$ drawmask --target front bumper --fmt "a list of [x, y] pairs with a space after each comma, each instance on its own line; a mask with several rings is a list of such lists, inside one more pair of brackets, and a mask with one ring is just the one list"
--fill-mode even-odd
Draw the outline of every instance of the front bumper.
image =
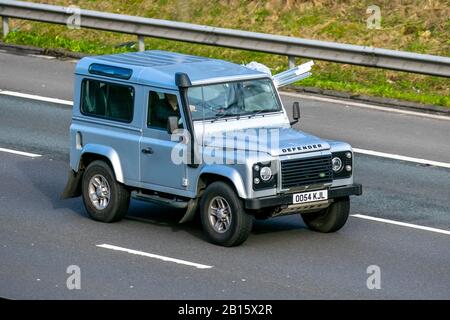
[[[270, 207], [274, 207], [292, 205], [293, 193], [287, 193], [279, 195], [268, 197], [253, 199], [245, 199], [245, 208], [249, 210], [257, 210]], [[362, 184], [353, 184], [347, 186], [337, 187], [328, 189], [328, 199], [332, 199], [344, 197], [352, 195], [358, 195], [358, 196], [362, 194]]]

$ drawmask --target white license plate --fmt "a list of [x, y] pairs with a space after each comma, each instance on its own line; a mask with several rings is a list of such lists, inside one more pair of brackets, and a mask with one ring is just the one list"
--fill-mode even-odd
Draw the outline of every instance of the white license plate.
[[328, 198], [328, 190], [324, 189], [326, 190], [321, 190], [306, 192], [293, 194], [293, 204], [305, 203], [319, 201], [327, 200]]

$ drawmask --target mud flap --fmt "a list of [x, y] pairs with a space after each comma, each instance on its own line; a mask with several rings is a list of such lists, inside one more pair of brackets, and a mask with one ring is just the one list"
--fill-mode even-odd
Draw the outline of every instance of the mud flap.
[[190, 221], [193, 220], [194, 217], [198, 206], [198, 199], [190, 199], [188, 203], [187, 209], [185, 214], [179, 222], [180, 223], [185, 223]]
[[69, 169], [68, 180], [65, 188], [61, 196], [61, 199], [65, 199], [77, 197], [81, 196], [81, 180], [82, 174], [76, 172], [71, 169]]

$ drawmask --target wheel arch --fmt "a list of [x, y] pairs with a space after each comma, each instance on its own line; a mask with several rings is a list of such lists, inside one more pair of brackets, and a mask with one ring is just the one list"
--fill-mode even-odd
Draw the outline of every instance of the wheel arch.
[[83, 172], [91, 162], [98, 160], [103, 161], [109, 165], [117, 182], [122, 183], [124, 182], [123, 173], [119, 157], [116, 151], [110, 147], [98, 145], [86, 145], [81, 152], [77, 162], [74, 167], [69, 170], [68, 180], [65, 188], [61, 196], [62, 199], [71, 198], [81, 196], [81, 185]]
[[236, 169], [224, 166], [211, 166], [203, 169], [200, 173], [199, 177], [197, 181], [197, 196], [200, 196], [202, 192], [207, 186], [213, 182], [218, 181], [222, 181], [230, 185], [239, 197], [244, 199], [247, 198], [247, 195], [243, 181], [240, 174]]
[[82, 149], [80, 157], [79, 162], [76, 167], [78, 168], [78, 172], [85, 169], [92, 161], [99, 160], [105, 161], [111, 168], [114, 174], [115, 178], [117, 182], [124, 183], [124, 180], [122, 167], [118, 153], [111, 147], [102, 145], [88, 144]]

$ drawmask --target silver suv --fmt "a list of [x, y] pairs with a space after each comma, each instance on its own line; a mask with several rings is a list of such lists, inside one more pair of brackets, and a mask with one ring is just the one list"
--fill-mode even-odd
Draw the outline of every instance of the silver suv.
[[333, 232], [344, 226], [349, 214], [349, 196], [362, 194], [362, 185], [353, 183], [353, 154], [350, 144], [322, 139], [291, 128], [300, 116], [299, 103], [293, 104], [293, 121], [289, 120], [276, 88], [308, 76], [311, 64], [303, 65], [274, 76], [257, 67], [239, 65], [220, 60], [161, 51], [147, 51], [82, 58], [76, 66], [73, 115], [70, 130], [71, 143], [69, 180], [63, 194], [65, 198], [82, 196], [86, 210], [93, 219], [104, 222], [120, 221], [128, 211], [130, 197], [185, 209], [186, 213], [180, 222], [190, 221], [198, 212], [206, 236], [211, 242], [225, 246], [239, 245], [246, 240], [251, 230], [253, 220], [298, 213], [310, 229], [322, 232]]

